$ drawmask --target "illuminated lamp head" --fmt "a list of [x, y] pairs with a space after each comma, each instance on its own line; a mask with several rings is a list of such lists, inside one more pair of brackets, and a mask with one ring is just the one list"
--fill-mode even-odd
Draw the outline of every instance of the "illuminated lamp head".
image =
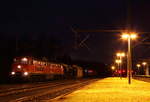
[[133, 32], [129, 32], [131, 33], [123, 33], [122, 35], [122, 39], [128, 39], [128, 38], [132, 39], [136, 39], [137, 37], [137, 33]]

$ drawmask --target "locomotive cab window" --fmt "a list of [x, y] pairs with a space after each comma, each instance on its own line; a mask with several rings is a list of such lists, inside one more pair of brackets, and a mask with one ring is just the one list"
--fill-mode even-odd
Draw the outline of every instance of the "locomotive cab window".
[[27, 58], [25, 57], [21, 59], [21, 63], [24, 64], [29, 64], [29, 62]]
[[25, 57], [23, 58], [15, 58], [14, 61], [16, 63], [25, 64], [29, 64], [29, 62], [27, 58]]

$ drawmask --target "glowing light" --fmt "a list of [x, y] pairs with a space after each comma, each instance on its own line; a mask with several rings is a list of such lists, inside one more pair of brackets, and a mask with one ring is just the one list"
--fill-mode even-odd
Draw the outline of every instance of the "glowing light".
[[29, 59], [25, 58], [22, 58], [22, 61], [27, 61]]
[[137, 38], [137, 34], [135, 33], [123, 33], [122, 35], [122, 39], [129, 39], [127, 38], [136, 39]]
[[85, 68], [85, 72], [88, 72], [87, 68], [86, 70]]
[[118, 72], [120, 75], [122, 73], [120, 69]]
[[123, 70], [123, 73], [125, 73], [125, 70]]
[[120, 53], [117, 53], [118, 58], [120, 55]]
[[125, 53], [122, 53], [121, 56], [124, 57], [125, 55]]
[[15, 72], [11, 72], [12, 75], [15, 75]]
[[20, 69], [21, 69], [21, 65], [18, 65], [17, 68]]
[[142, 66], [139, 64], [136, 65], [138, 68]]
[[137, 38], [137, 34], [133, 33], [129, 36], [133, 39], [136, 39]]
[[116, 60], [116, 63], [121, 63], [123, 61], [119, 60]]
[[88, 70], [88, 73], [92, 73], [94, 71], [92, 70]]
[[145, 66], [147, 63], [145, 62], [141, 63]]
[[120, 57], [124, 57], [125, 55], [125, 53], [123, 52], [121, 53], [117, 53], [117, 56]]
[[112, 66], [111, 69], [114, 70], [115, 70], [115, 66]]
[[123, 33], [122, 36], [123, 39], [127, 39], [129, 36], [129, 34], [125, 33]]
[[24, 72], [24, 75], [27, 76], [28, 74], [28, 72]]

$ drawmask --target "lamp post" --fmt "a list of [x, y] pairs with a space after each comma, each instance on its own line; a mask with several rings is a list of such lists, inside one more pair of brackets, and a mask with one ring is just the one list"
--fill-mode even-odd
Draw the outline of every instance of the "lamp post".
[[147, 62], [143, 62], [142, 65], [144, 66], [145, 74], [145, 75], [149, 75], [149, 70]]
[[140, 76], [140, 69], [141, 65], [139, 64], [136, 65], [138, 69], [138, 73]]
[[[118, 66], [118, 70], [119, 72], [119, 66], [122, 61], [119, 59], [118, 59], [114, 62], [116, 62]], [[120, 72], [117, 73], [121, 74], [120, 73]]]
[[113, 77], [114, 75], [115, 66], [111, 66], [112, 73]]
[[[121, 61], [122, 61], [122, 57], [126, 56], [125, 55], [125, 53], [123, 52], [119, 52], [115, 55], [117, 55], [117, 58], [118, 56]], [[120, 62], [120, 77], [122, 80], [122, 67], [121, 69], [122, 65]]]
[[132, 70], [131, 72], [132, 68], [132, 52], [131, 54], [132, 50], [131, 52], [132, 48], [131, 50], [132, 46], [131, 47], [132, 43], [132, 41], [131, 43], [132, 39], [136, 39], [137, 37], [138, 36], [134, 33], [130, 33], [132, 32], [128, 33], [124, 33], [122, 34], [122, 38], [127, 40], [128, 42], [128, 52], [127, 57], [128, 55], [127, 62], [127, 74], [128, 80], [128, 84], [131, 84]]

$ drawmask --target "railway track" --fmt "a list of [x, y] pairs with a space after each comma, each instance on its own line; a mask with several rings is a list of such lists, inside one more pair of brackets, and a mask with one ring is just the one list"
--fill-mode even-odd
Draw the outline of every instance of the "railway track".
[[37, 85], [35, 84], [30, 85], [26, 86], [28, 85], [23, 86], [25, 85], [21, 86], [21, 84], [19, 88], [17, 84], [17, 87], [13, 88], [15, 87], [11, 88], [11, 87], [7, 89], [1, 89], [0, 92], [0, 97], [4, 96], [18, 93], [22, 92], [31, 91], [36, 89], [43, 88], [44, 85], [45, 87], [51, 85], [53, 86], [54, 84], [54, 86], [58, 84], [58, 85], [62, 83], [64, 81], [59, 81], [61, 82], [55, 82], [49, 83], [51, 82], [47, 83], [37, 83]]
[[134, 76], [133, 78], [137, 80], [145, 81], [146, 82], [150, 82], [150, 77], [144, 76]]
[[80, 80], [72, 80], [64, 82], [58, 82], [51, 84], [53, 83], [44, 84], [31, 87], [28, 87], [19, 89], [15, 89], [11, 90], [12, 91], [6, 90], [9, 91], [4, 93], [0, 93], [0, 98], [1, 102], [32, 102], [36, 100], [36, 102], [40, 100], [43, 100], [52, 99], [63, 94], [65, 94], [74, 90], [78, 88], [94, 81], [96, 81], [96, 79], [84, 79]]

